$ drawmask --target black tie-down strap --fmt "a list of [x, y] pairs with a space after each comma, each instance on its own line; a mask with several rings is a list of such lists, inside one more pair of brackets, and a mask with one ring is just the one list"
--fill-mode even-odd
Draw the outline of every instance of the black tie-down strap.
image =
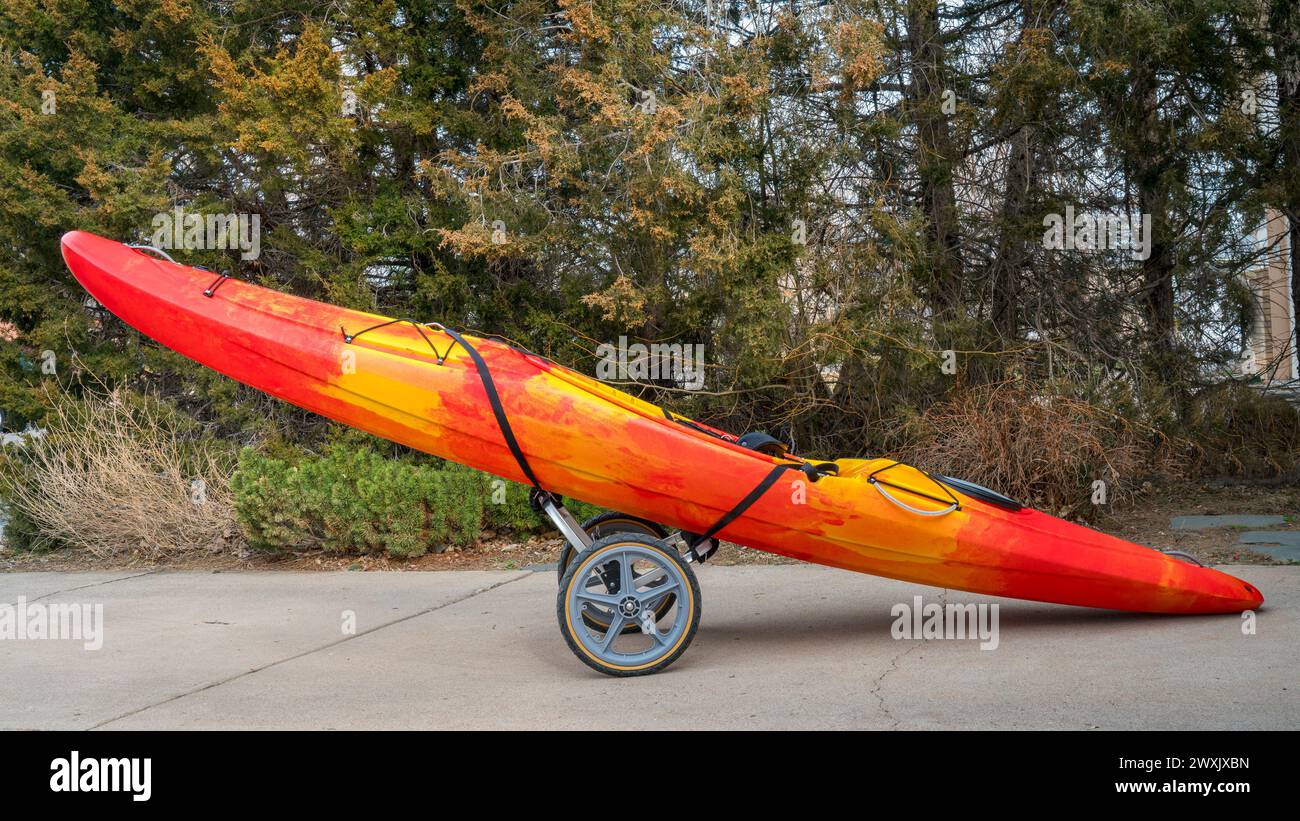
[[535, 488], [542, 489], [541, 484], [533, 472], [512, 430], [499, 395], [487, 364], [477, 350], [472, 346], [457, 332], [449, 328], [443, 328], [443, 331], [468, 352], [473, 361], [483, 384], [494, 415], [508, 447], [516, 460], [521, 470]]
[[[550, 495], [558, 501], [558, 497], [544, 490], [532, 470], [514, 434], [487, 364], [475, 348], [456, 331], [436, 323], [421, 323], [408, 319], [394, 319], [364, 329], [352, 334], [342, 331], [345, 342], [349, 344], [364, 333], [396, 324], [410, 323], [430, 347], [441, 366], [457, 344], [466, 350], [475, 364], [497, 422], [507, 445], [522, 471], [538, 493]], [[777, 464], [760, 483], [703, 534], [683, 533], [689, 551], [694, 559], [703, 561], [717, 549], [715, 535], [742, 515], [771, 488], [782, 474], [789, 470], [799, 470], [813, 483], [826, 475], [836, 475], [839, 467], [833, 463], [815, 464], [804, 462]], [[446, 333], [454, 341], [445, 352], [439, 352], [433, 342], [424, 332], [425, 327]], [[712, 540], [714, 545], [701, 554], [696, 548]], [[530, 501], [534, 501], [535, 495], [530, 495]]]
[[[702, 534], [685, 534], [687, 546], [693, 558], [699, 561], [704, 561], [716, 551], [718, 546], [715, 536], [742, 515], [766, 493], [787, 470], [797, 470], [803, 473], [810, 481], [815, 482], [826, 475], [834, 475], [837, 471], [837, 466], [832, 463], [818, 465], [802, 462], [796, 463], [778, 464], [741, 500]], [[714, 542], [703, 551], [697, 549], [711, 541]]]
[[[542, 490], [542, 486], [532, 470], [514, 434], [488, 366], [477, 350], [458, 332], [437, 323], [421, 323], [408, 319], [395, 319], [366, 328], [353, 334], [343, 333], [344, 341], [349, 344], [364, 333], [395, 324], [406, 323], [412, 324], [433, 352], [439, 365], [443, 364], [457, 344], [470, 355], [483, 385], [495, 418], [507, 445], [523, 473], [535, 489]], [[453, 341], [445, 352], [439, 352], [433, 341], [423, 332], [426, 327], [447, 334]]]

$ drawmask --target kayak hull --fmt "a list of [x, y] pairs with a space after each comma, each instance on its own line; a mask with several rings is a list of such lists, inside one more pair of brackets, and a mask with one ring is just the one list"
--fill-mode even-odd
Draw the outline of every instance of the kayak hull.
[[[224, 280], [210, 297], [203, 293], [216, 277], [210, 272], [164, 261], [108, 239], [75, 230], [62, 238], [63, 257], [75, 277], [100, 304], [140, 332], [181, 354], [270, 395], [375, 435], [518, 482], [528, 481], [506, 443], [471, 357], [445, 333], [400, 322], [353, 336], [390, 319], [296, 297], [236, 280]], [[891, 461], [839, 459], [840, 474], [811, 482], [799, 471], [789, 471], [719, 536], [749, 547], [848, 570], [983, 594], [1120, 610], [1172, 613], [1224, 613], [1255, 609], [1263, 602], [1261, 593], [1243, 580], [1026, 508], [1011, 510], [953, 490], [960, 507], [945, 515], [919, 515], [893, 504], [868, 477]], [[546, 490], [692, 532], [705, 532], [782, 462], [679, 423], [653, 405], [499, 341], [465, 335], [489, 368], [514, 434], [537, 479]], [[919, 472], [900, 465], [889, 472], [911, 507], [933, 514], [945, 507], [906, 490], [930, 486]]]

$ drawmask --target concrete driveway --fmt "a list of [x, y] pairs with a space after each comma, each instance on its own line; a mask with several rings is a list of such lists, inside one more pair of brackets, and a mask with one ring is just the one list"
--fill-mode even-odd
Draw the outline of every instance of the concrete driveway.
[[[555, 621], [555, 575], [548, 572], [220, 572], [20, 573], [0, 575], [0, 603], [103, 605], [103, 647], [93, 651], [77, 640], [0, 640], [0, 729], [173, 728], [637, 728], [833, 728], [1300, 729], [1300, 567], [1229, 567], [1268, 597], [1252, 635], [1244, 635], [1239, 616], [1156, 617], [990, 599], [805, 565], [702, 568], [703, 620], [695, 643], [671, 669], [655, 676], [615, 681], [581, 665], [565, 646]], [[978, 640], [895, 640], [891, 608], [918, 595], [928, 602], [1000, 603], [998, 648], [982, 651]]]

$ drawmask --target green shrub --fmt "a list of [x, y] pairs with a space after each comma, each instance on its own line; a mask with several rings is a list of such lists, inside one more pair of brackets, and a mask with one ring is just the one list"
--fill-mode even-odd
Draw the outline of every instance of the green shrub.
[[[488, 475], [487, 480], [489, 489], [485, 512], [486, 516], [485, 523], [488, 528], [497, 531], [505, 530], [520, 534], [545, 532], [554, 529], [545, 515], [534, 511], [529, 501], [529, 487]], [[580, 521], [599, 513], [604, 509], [573, 499], [564, 499], [565, 505], [573, 516]], [[477, 472], [459, 465], [452, 465], [452, 469]]]
[[[397, 557], [414, 557], [474, 543], [485, 529], [526, 533], [549, 529], [549, 524], [529, 507], [527, 488], [460, 465], [402, 452], [386, 457], [346, 437], [331, 444], [322, 456], [269, 456], [247, 448], [241, 455], [239, 467], [231, 480], [236, 514], [252, 548], [271, 551], [316, 549], [345, 554], [385, 554]], [[574, 515], [586, 517], [598, 509], [573, 502]]]
[[[44, 552], [62, 547], [58, 542], [43, 536], [42, 529], [27, 513], [24, 509], [11, 503], [4, 503], [5, 514], [3, 537], [4, 546], [12, 550], [35, 553]], [[8, 471], [12, 469], [7, 463], [1, 470]]]

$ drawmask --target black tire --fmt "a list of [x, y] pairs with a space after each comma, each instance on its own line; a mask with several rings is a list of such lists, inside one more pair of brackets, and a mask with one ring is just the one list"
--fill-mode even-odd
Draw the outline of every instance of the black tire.
[[[582, 529], [595, 541], [616, 533], [638, 533], [662, 540], [668, 536], [667, 530], [656, 523], [614, 511], [609, 511], [589, 518], [581, 523]], [[557, 581], [562, 581], [564, 574], [576, 553], [566, 540], [557, 565]], [[603, 630], [609, 623], [593, 614], [584, 614], [584, 619], [590, 627]], [[661, 617], [670, 610], [674, 603], [674, 597], [669, 595], [657, 609], [657, 616]], [[634, 625], [630, 625], [623, 631], [627, 633], [636, 632], [638, 628]]]
[[[684, 653], [696, 634], [700, 622], [701, 606], [699, 586], [693, 571], [676, 550], [661, 540], [644, 534], [616, 533], [597, 541], [577, 555], [564, 574], [557, 597], [557, 617], [561, 631], [569, 648], [581, 661], [599, 672], [616, 677], [634, 677], [659, 672], [673, 663]], [[590, 574], [600, 565], [601, 554], [610, 553], [630, 545], [657, 553], [665, 563], [670, 563], [686, 589], [683, 596], [672, 595], [688, 607], [687, 620], [679, 638], [662, 654], [632, 666], [616, 665], [595, 655], [584, 646], [573, 630], [584, 629], [587, 625], [576, 627], [570, 616], [569, 599], [575, 585], [585, 583]]]
[[[611, 534], [620, 532], [640, 533], [664, 540], [669, 533], [662, 526], [644, 519], [614, 511], [608, 511], [589, 518], [581, 523], [582, 529], [587, 532], [593, 542]], [[557, 583], [567, 569], [575, 552], [572, 546], [566, 541], [562, 549], [557, 566]]]

